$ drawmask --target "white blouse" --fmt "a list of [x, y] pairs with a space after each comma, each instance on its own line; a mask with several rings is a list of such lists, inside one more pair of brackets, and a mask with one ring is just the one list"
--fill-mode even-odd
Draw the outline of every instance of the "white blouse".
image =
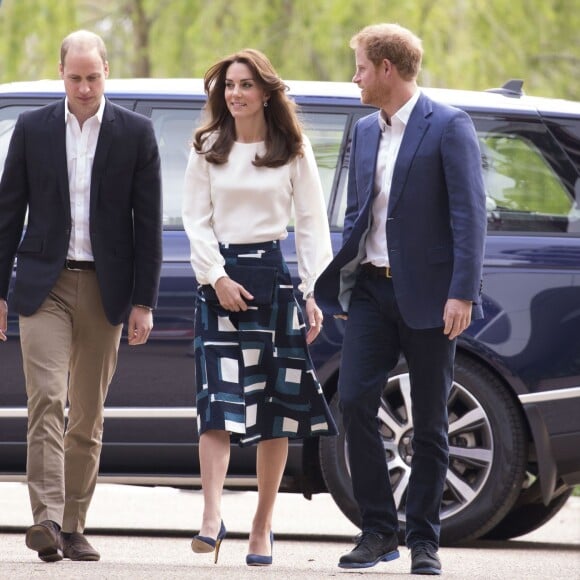
[[285, 239], [294, 203], [295, 237], [300, 280], [299, 289], [305, 295], [312, 291], [316, 280], [333, 257], [325, 202], [317, 166], [311, 145], [307, 137], [303, 135], [304, 155], [293, 159], [290, 163], [277, 168], [257, 167], [251, 164], [257, 154], [263, 155], [265, 143], [234, 143], [227, 163], [220, 165], [208, 163], [203, 155], [191, 150], [184, 181], [183, 223], [191, 245], [191, 263], [199, 284], [214, 284], [219, 278], [225, 275], [224, 260], [219, 251], [219, 243], [243, 244]]

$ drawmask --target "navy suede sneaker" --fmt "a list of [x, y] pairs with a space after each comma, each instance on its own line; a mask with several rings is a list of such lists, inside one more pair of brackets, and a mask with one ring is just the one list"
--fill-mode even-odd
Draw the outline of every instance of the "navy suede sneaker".
[[338, 566], [342, 568], [352, 569], [357, 568], [367, 568], [372, 567], [379, 563], [393, 560], [399, 557], [398, 546], [398, 539], [396, 534], [387, 535], [376, 532], [363, 532], [359, 537], [356, 547], [349, 553], [341, 557]]
[[441, 575], [441, 563], [435, 547], [426, 542], [419, 542], [411, 547], [411, 555], [412, 559], [411, 574], [426, 575]]

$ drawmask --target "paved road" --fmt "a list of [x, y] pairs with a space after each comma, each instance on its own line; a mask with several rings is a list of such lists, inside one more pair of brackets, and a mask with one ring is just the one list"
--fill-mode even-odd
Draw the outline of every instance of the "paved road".
[[[283, 494], [278, 503], [275, 522], [274, 566], [266, 568], [249, 568], [244, 565], [250, 520], [256, 499], [254, 492], [230, 492], [225, 494], [223, 512], [228, 534], [222, 546], [219, 563], [214, 566], [212, 556], [193, 554], [188, 545], [198, 523], [202, 506], [200, 493], [163, 488], [140, 488], [99, 484], [90, 513], [87, 531], [93, 544], [101, 551], [102, 560], [98, 563], [65, 561], [53, 564], [44, 564], [24, 546], [23, 531], [31, 523], [26, 488], [21, 484], [0, 484], [0, 578], [13, 580], [43, 578], [106, 580], [241, 579], [249, 578], [301, 580], [362, 577], [386, 579], [408, 577], [410, 562], [407, 549], [402, 546], [400, 559], [363, 571], [343, 571], [336, 566], [339, 555], [351, 549], [351, 536], [358, 531], [340, 512], [328, 495], [318, 495], [310, 502], [298, 495]], [[561, 512], [550, 522], [535, 532], [508, 542], [477, 542], [466, 546], [440, 549], [445, 578], [461, 580], [553, 580], [580, 580], [580, 498], [572, 498]]]

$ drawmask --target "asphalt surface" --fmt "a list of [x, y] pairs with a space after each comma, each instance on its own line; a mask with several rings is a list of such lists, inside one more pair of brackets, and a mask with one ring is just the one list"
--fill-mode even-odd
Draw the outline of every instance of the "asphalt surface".
[[[202, 505], [201, 492], [162, 488], [147, 488], [99, 484], [89, 514], [86, 533], [91, 543], [102, 553], [100, 562], [60, 562], [46, 565], [24, 546], [24, 530], [32, 523], [26, 488], [23, 484], [0, 484], [0, 579], [9, 580], [43, 578], [107, 580], [111, 579], [152, 580], [191, 579], [285, 579], [289, 580], [339, 578], [400, 578], [408, 576], [411, 562], [408, 550], [401, 545], [399, 559], [364, 570], [348, 571], [337, 568], [338, 557], [352, 548], [352, 537], [358, 531], [341, 513], [328, 494], [317, 495], [311, 502], [295, 494], [281, 494], [277, 506], [274, 525], [275, 537], [273, 566], [260, 568], [245, 566], [249, 527], [256, 501], [254, 492], [225, 492], [222, 515], [229, 532], [222, 545], [218, 564], [214, 566], [212, 554], [194, 554], [190, 548], [190, 541], [199, 524]], [[441, 548], [440, 553], [446, 578], [461, 580], [546, 580], [580, 580], [580, 497], [570, 499], [559, 514], [539, 530], [507, 542], [476, 542], [463, 546]]]

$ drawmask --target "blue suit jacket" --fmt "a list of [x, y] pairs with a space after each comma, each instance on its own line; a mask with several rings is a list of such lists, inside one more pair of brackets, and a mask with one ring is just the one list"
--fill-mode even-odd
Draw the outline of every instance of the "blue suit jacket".
[[[487, 218], [478, 139], [471, 119], [461, 110], [435, 102], [421, 94], [407, 125], [394, 169], [387, 214], [386, 230], [389, 262], [392, 270], [394, 289], [401, 316], [412, 329], [442, 327], [444, 305], [448, 298], [471, 300], [473, 304], [473, 320], [482, 317], [481, 298], [481, 279]], [[352, 141], [346, 211], [342, 247], [331, 263], [318, 279], [315, 289], [316, 300], [323, 310], [333, 314], [347, 312], [358, 266], [365, 255], [365, 242], [370, 224], [374, 194], [374, 180], [380, 136], [377, 112], [360, 120], [355, 127]]]
[[[90, 236], [102, 301], [108, 319], [113, 324], [121, 323], [131, 304], [156, 306], [162, 257], [162, 210], [160, 163], [157, 144], [150, 120], [107, 101], [105, 107], [92, 169], [90, 197]], [[0, 186], [0, 297], [6, 298], [15, 256], [18, 256], [16, 279], [12, 300], [17, 313], [27, 316], [36, 311], [52, 289], [64, 267], [71, 233], [71, 213], [66, 148], [66, 134], [64, 100], [20, 115], [13, 133]], [[27, 209], [28, 221], [25, 234], [21, 240]]]

